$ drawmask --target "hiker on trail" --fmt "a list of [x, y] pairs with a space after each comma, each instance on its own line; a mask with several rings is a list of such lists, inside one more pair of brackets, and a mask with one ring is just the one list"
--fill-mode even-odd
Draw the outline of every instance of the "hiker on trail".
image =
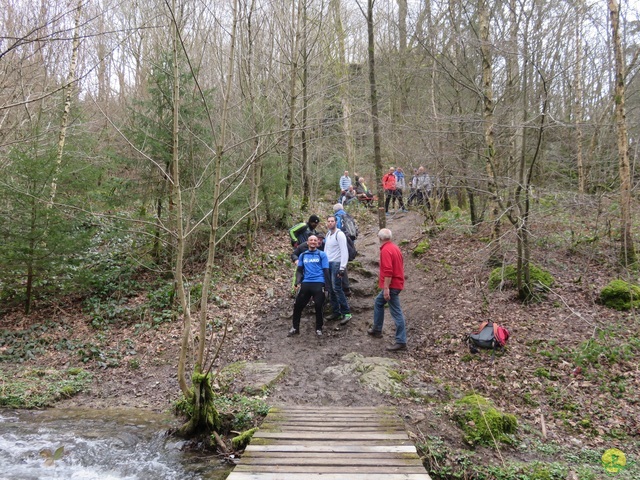
[[[347, 232], [345, 230], [345, 216], [348, 215], [344, 209], [342, 204], [338, 203], [333, 206], [334, 214], [336, 221], [337, 228], [343, 231], [347, 236]], [[348, 269], [345, 269], [344, 275], [342, 281], [342, 288], [344, 293], [346, 297], [351, 297], [351, 291], [349, 283], [348, 273]]]
[[[395, 167], [390, 167], [389, 172], [383, 176], [382, 180], [383, 188], [384, 189], [386, 198], [385, 203], [385, 211], [386, 215], [389, 215], [389, 204], [392, 199], [396, 197], [396, 177], [394, 173], [395, 171]], [[399, 198], [400, 206], [403, 211], [405, 211], [404, 205], [401, 197]]]
[[326, 320], [334, 320], [341, 318], [340, 325], [346, 325], [352, 318], [346, 296], [343, 290], [343, 283], [348, 260], [348, 253], [346, 235], [341, 230], [337, 228], [336, 217], [332, 215], [327, 218], [327, 226], [328, 230], [325, 239], [325, 252], [329, 260], [329, 265], [331, 280], [330, 298], [332, 309], [332, 313]]
[[339, 181], [340, 195], [339, 199], [342, 201], [346, 192], [348, 189], [352, 184], [351, 178], [349, 177], [349, 173], [348, 171], [344, 171], [344, 175], [342, 177], [341, 176]]
[[394, 173], [396, 177], [396, 186], [395, 195], [392, 201], [393, 208], [395, 208], [396, 197], [398, 200], [399, 206], [403, 212], [407, 211], [403, 203], [403, 192], [406, 188], [405, 175], [401, 167], [397, 167]]
[[410, 194], [407, 201], [407, 206], [411, 206], [414, 200], [416, 200], [417, 193], [416, 189], [418, 173], [418, 169], [414, 167], [414, 173], [411, 179], [410, 184]]
[[414, 178], [414, 186], [416, 193], [416, 201], [417, 205], [425, 205], [430, 209], [429, 197], [431, 196], [432, 186], [432, 182], [430, 176], [427, 174], [424, 166], [419, 166], [417, 174]]
[[289, 233], [292, 247], [296, 247], [302, 243], [306, 242], [309, 236], [313, 234], [314, 236], [317, 232], [315, 230], [320, 222], [320, 218], [315, 214], [310, 216], [308, 222], [302, 222], [295, 225], [289, 229]]
[[291, 336], [299, 334], [301, 316], [303, 310], [313, 296], [315, 309], [316, 323], [316, 336], [322, 336], [323, 320], [323, 309], [325, 298], [325, 290], [329, 288], [330, 282], [329, 263], [327, 255], [322, 251], [318, 249], [318, 236], [312, 235], [307, 239], [308, 250], [301, 253], [298, 259], [298, 266], [296, 274], [295, 288], [297, 292], [293, 314], [293, 325], [286, 336]]
[[[293, 251], [291, 255], [291, 259], [297, 266], [298, 259], [301, 254], [305, 252], [309, 249], [308, 240], [302, 243], [296, 247]], [[317, 239], [317, 249], [324, 252], [324, 242], [325, 236], [323, 233], [319, 233], [316, 235]]]
[[379, 281], [378, 285], [381, 290], [374, 302], [374, 319], [373, 326], [366, 331], [371, 337], [381, 338], [384, 320], [384, 305], [388, 304], [390, 312], [396, 324], [395, 339], [394, 345], [387, 347], [387, 351], [395, 351], [406, 350], [407, 345], [405, 318], [401, 308], [399, 296], [404, 286], [404, 271], [402, 254], [398, 246], [392, 242], [392, 231], [385, 228], [377, 232], [380, 243], [380, 262]]

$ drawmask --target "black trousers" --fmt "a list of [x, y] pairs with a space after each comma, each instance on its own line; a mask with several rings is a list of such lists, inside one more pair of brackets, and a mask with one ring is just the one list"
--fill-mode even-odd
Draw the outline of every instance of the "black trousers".
[[302, 312], [312, 296], [314, 301], [316, 320], [316, 330], [322, 330], [323, 324], [323, 308], [325, 299], [325, 295], [323, 291], [324, 287], [324, 283], [318, 282], [311, 282], [307, 283], [303, 282], [295, 299], [293, 317], [293, 327], [297, 330], [299, 330]]
[[402, 191], [394, 190], [385, 190], [386, 199], [385, 202], [385, 212], [388, 212], [390, 200], [394, 199], [394, 207], [395, 205], [395, 198], [398, 198], [400, 208], [403, 209], [405, 208], [403, 201], [402, 195]]

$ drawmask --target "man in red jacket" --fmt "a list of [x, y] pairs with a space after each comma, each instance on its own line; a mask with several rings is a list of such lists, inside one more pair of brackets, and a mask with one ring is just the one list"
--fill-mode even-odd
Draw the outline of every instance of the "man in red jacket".
[[379, 286], [382, 290], [376, 298], [374, 304], [374, 323], [367, 333], [376, 338], [381, 338], [384, 319], [384, 305], [388, 303], [390, 312], [396, 324], [395, 341], [394, 345], [387, 347], [388, 351], [397, 351], [406, 350], [407, 346], [405, 319], [400, 304], [399, 295], [404, 286], [404, 271], [402, 254], [398, 246], [392, 242], [392, 232], [385, 228], [379, 231], [378, 237], [381, 243], [380, 248], [380, 259]]

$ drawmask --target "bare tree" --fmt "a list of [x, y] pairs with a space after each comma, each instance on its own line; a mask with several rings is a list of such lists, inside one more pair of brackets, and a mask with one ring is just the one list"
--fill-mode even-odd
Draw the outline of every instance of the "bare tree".
[[620, 32], [620, 13], [618, 0], [608, 0], [615, 61], [615, 116], [617, 128], [617, 138], [620, 184], [621, 230], [621, 261], [625, 267], [635, 264], [637, 260], [633, 240], [631, 214], [631, 179], [625, 105], [625, 69], [624, 54]]

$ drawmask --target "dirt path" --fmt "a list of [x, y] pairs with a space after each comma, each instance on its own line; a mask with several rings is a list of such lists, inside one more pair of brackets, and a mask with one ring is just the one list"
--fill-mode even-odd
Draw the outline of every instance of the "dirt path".
[[[354, 319], [345, 326], [340, 326], [338, 321], [326, 322], [323, 337], [315, 337], [315, 319], [313, 309], [308, 307], [303, 314], [301, 325], [301, 335], [289, 338], [286, 334], [291, 325], [293, 298], [282, 299], [277, 308], [258, 321], [254, 329], [257, 351], [256, 358], [272, 363], [282, 363], [290, 366], [290, 371], [269, 396], [269, 402], [276, 404], [293, 404], [357, 406], [389, 404], [389, 399], [358, 383], [354, 377], [336, 375], [324, 370], [344, 363], [341, 357], [353, 351], [365, 357], [384, 356], [401, 359], [406, 353], [395, 354], [386, 351], [385, 346], [393, 344], [395, 328], [392, 318], [386, 313], [383, 339], [370, 338], [366, 333], [373, 320], [373, 299], [377, 292], [379, 243], [377, 237], [377, 227], [364, 228], [357, 241], [358, 257], [349, 274], [353, 295], [349, 300]], [[413, 316], [417, 314], [424, 299], [419, 285], [421, 281], [412, 265], [408, 262], [406, 293], [402, 293], [401, 300], [407, 318], [410, 349]], [[420, 233], [419, 226], [422, 221], [417, 213], [410, 212], [389, 218], [388, 225], [394, 235], [394, 241], [402, 243], [413, 238]]]

